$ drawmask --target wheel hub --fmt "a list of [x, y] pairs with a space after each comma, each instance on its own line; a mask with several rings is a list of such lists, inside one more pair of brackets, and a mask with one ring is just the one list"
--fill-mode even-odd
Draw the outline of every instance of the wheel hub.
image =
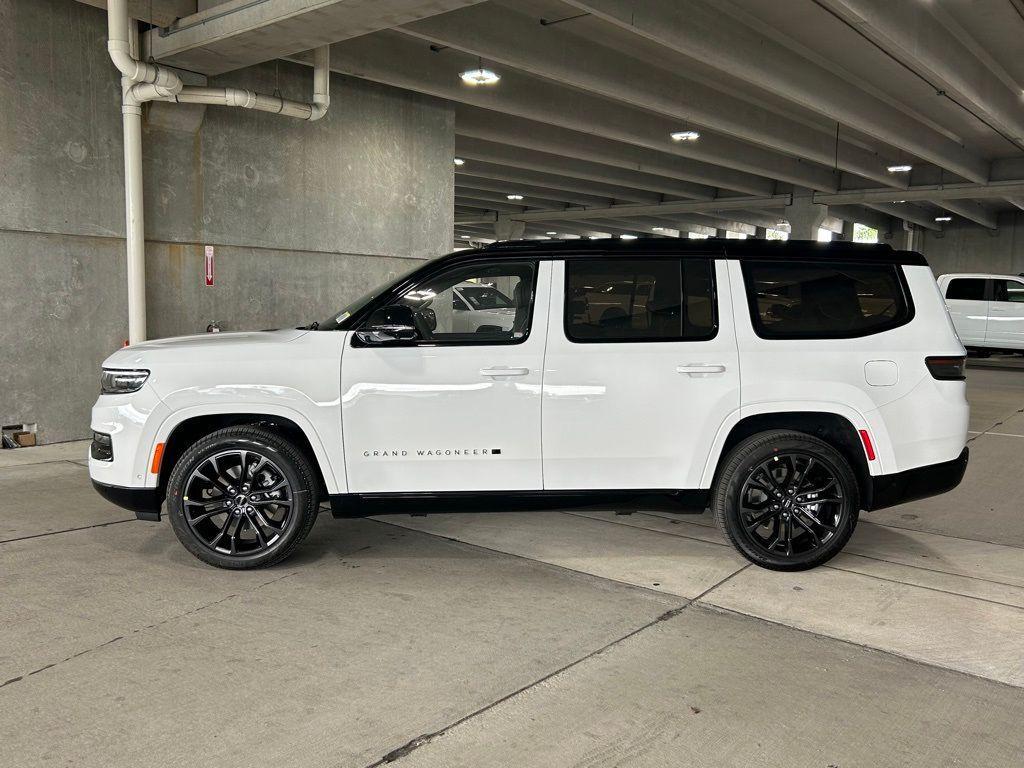
[[250, 450], [235, 449], [222, 452], [208, 458], [195, 467], [186, 483], [186, 492], [183, 499], [186, 519], [191, 529], [204, 544], [222, 554], [235, 555], [251, 555], [273, 546], [284, 532], [292, 516], [293, 497], [291, 487], [283, 472], [271, 458]]

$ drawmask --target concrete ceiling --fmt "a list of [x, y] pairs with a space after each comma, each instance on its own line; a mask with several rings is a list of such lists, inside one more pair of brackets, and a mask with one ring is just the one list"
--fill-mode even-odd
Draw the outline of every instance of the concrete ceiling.
[[[601, 221], [648, 235], [659, 220], [701, 232], [725, 222], [740, 229], [767, 225], [781, 215], [786, 193], [805, 187], [843, 216], [884, 228], [893, 217], [934, 229], [938, 215], [995, 229], [1000, 211], [1017, 210], [1024, 201], [1024, 4], [1019, 0], [785, 0], [333, 0], [227, 0], [149, 34], [151, 52], [157, 60], [212, 74], [277, 57], [304, 61], [306, 50], [331, 41], [333, 70], [427, 94], [455, 103], [457, 155], [467, 162], [455, 172], [457, 215], [485, 228], [497, 214], [528, 221], [528, 233], [549, 221], [573, 222], [582, 234]], [[480, 63], [503, 76], [494, 86], [465, 87], [457, 73]], [[698, 141], [672, 142], [670, 132], [697, 129]], [[912, 164], [910, 174], [889, 173], [886, 166]]]

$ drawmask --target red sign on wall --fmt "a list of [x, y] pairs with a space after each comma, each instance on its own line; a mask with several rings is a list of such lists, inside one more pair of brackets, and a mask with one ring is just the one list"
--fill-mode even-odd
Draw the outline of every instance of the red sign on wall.
[[214, 286], [215, 277], [214, 254], [214, 246], [208, 244], [205, 248], [205, 286]]

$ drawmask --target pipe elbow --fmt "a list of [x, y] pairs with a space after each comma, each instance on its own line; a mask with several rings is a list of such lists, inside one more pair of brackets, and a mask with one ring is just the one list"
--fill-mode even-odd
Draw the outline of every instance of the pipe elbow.
[[329, 98], [322, 102], [315, 102], [310, 106], [311, 108], [310, 115], [308, 119], [310, 122], [322, 119], [328, 112], [330, 104]]
[[139, 68], [139, 62], [132, 58], [128, 50], [128, 44], [126, 41], [114, 40], [108, 40], [107, 48], [111, 59], [115, 66], [122, 74], [130, 80], [134, 81], [138, 80]]

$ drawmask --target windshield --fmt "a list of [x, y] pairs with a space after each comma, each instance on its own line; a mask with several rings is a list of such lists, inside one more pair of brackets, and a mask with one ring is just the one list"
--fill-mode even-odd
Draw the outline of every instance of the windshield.
[[350, 316], [355, 314], [377, 297], [398, 283], [404, 280], [410, 275], [432, 261], [430, 260], [416, 260], [413, 265], [392, 278], [374, 288], [346, 306], [326, 320], [315, 325], [317, 330], [338, 330]]

